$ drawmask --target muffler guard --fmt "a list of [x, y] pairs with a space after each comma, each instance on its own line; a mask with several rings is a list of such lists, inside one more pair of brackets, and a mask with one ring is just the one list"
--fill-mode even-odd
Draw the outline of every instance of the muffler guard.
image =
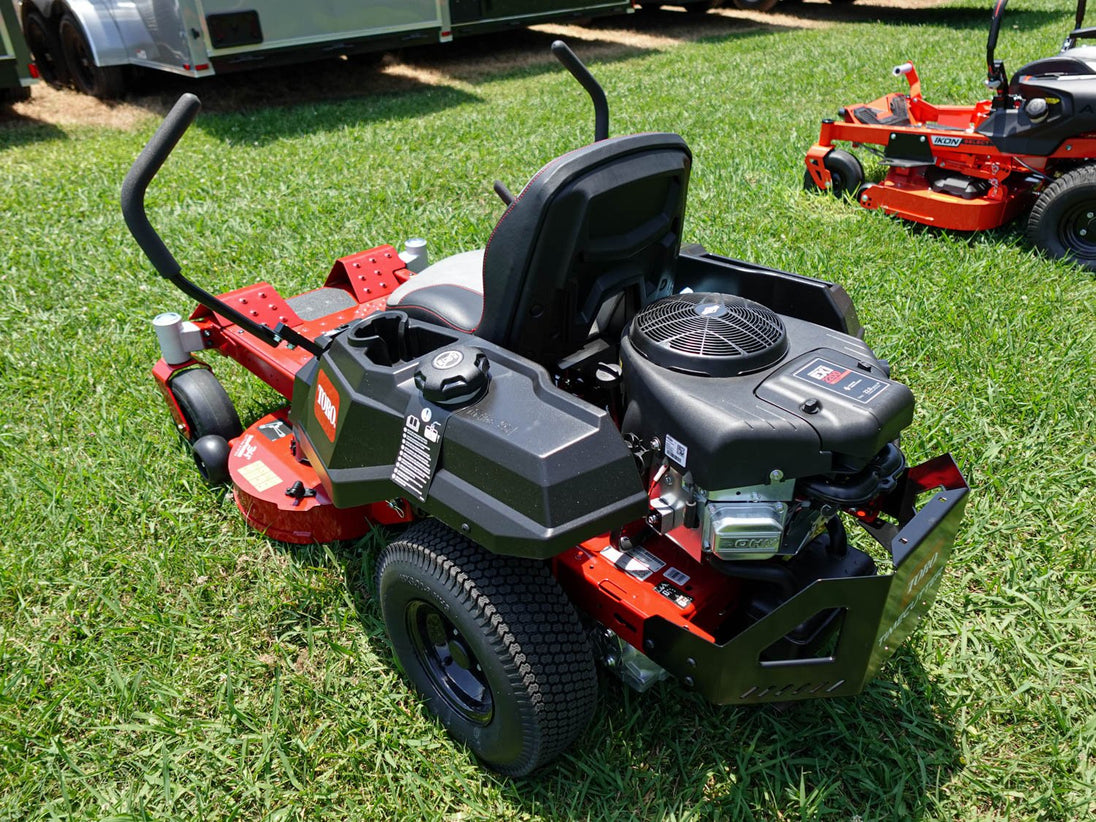
[[[934, 599], [961, 520], [969, 489], [951, 455], [944, 455], [910, 469], [898, 487], [885, 501], [882, 510], [897, 521], [897, 527], [880, 519], [867, 529], [890, 549], [894, 574], [819, 579], [724, 644], [714, 644], [658, 616], [648, 619], [644, 627], [644, 649], [649, 657], [716, 704], [747, 704], [857, 694], [912, 631]], [[762, 658], [790, 632], [817, 614], [833, 609], [843, 612], [836, 640], [822, 657], [788, 659]], [[913, 508], [918, 495], [940, 488], [918, 511]]]

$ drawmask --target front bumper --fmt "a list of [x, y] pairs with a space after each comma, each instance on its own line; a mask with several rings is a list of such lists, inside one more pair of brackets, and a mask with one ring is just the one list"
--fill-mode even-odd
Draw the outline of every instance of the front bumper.
[[[879, 518], [864, 526], [890, 550], [894, 573], [817, 579], [771, 612], [723, 644], [713, 643], [659, 616], [649, 618], [643, 628], [643, 651], [655, 662], [716, 704], [747, 704], [857, 694], [912, 631], [934, 599], [961, 519], [969, 488], [951, 455], [944, 455], [910, 469], [894, 492], [885, 501], [882, 509], [897, 525]], [[841, 613], [836, 641], [828, 644], [826, 654], [807, 658], [772, 658], [772, 648], [779, 647], [784, 637], [816, 614], [836, 609]], [[916, 511], [914, 505], [919, 494], [941, 488]]]

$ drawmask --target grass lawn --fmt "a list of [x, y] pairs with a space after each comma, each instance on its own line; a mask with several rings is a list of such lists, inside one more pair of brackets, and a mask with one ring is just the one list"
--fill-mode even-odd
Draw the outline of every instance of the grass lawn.
[[[527, 781], [507, 780], [482, 769], [433, 722], [395, 670], [367, 582], [374, 543], [295, 549], [249, 531], [227, 494], [202, 486], [148, 374], [158, 355], [150, 319], [161, 310], [189, 311], [186, 299], [158, 280], [124, 228], [117, 203], [121, 178], [159, 119], [151, 114], [133, 128], [0, 123], [0, 490], [7, 506], [0, 525], [0, 819], [309, 820], [364, 819], [1083, 819], [1096, 813], [1096, 283], [1091, 273], [1037, 256], [1016, 225], [971, 237], [922, 229], [801, 189], [804, 153], [835, 108], [899, 88], [889, 67], [915, 59], [930, 101], [956, 104], [980, 98], [989, 3], [969, 0], [913, 11], [862, 4], [851, 10], [810, 2], [772, 18], [710, 13], [704, 37], [675, 36], [678, 12], [598, 23], [570, 40], [607, 89], [612, 133], [665, 129], [683, 134], [695, 154], [685, 235], [716, 252], [841, 282], [853, 297], [871, 345], [918, 397], [917, 418], [903, 441], [911, 462], [951, 450], [965, 470], [974, 492], [936, 605], [917, 632], [860, 697], [759, 708], [714, 707], [670, 682], [640, 696], [606, 680], [593, 724], [559, 763]], [[188, 273], [216, 292], [268, 278], [286, 295], [316, 287], [336, 256], [413, 236], [428, 237], [433, 258], [483, 245], [502, 208], [490, 189], [496, 177], [516, 190], [548, 159], [591, 139], [592, 119], [584, 93], [546, 56], [551, 34], [532, 31], [408, 56], [400, 84], [386, 86], [378, 68], [352, 68], [345, 89], [301, 101], [241, 76], [196, 87], [209, 104], [152, 187], [149, 213]], [[1010, 8], [997, 53], [1011, 67], [1055, 51], [1073, 19], [1066, 3], [1029, 0]], [[272, 408], [275, 395], [240, 370], [214, 359], [245, 421]], [[295, 82], [330, 81], [332, 68], [294, 69]], [[252, 81], [258, 104], [237, 104]]]

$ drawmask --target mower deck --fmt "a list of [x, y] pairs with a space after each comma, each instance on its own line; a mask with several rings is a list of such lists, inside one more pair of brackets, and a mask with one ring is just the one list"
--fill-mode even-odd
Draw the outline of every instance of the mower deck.
[[[231, 442], [228, 468], [236, 503], [250, 526], [272, 538], [291, 543], [307, 544], [359, 538], [375, 524], [388, 525], [411, 521], [410, 507], [397, 499], [347, 508], [336, 508], [315, 470], [295, 455], [296, 442], [286, 407], [258, 419]], [[388, 295], [411, 276], [394, 247], [385, 245], [337, 259], [322, 287], [286, 299], [270, 283], [262, 282], [219, 295], [218, 299], [271, 329], [281, 323], [312, 339], [385, 308]], [[189, 319], [206, 346], [241, 364], [289, 400], [297, 372], [314, 357], [307, 350], [285, 343], [272, 347], [201, 304]], [[181, 371], [207, 366], [195, 359], [172, 365], [160, 360], [153, 373], [184, 438], [189, 438], [188, 423], [168, 385]]]

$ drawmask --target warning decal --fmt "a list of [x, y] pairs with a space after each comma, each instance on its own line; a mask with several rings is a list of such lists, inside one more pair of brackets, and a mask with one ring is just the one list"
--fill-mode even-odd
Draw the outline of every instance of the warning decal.
[[863, 404], [869, 403], [882, 393], [891, 383], [873, 376], [866, 372], [845, 367], [817, 357], [806, 365], [795, 371], [793, 376], [814, 386]]
[[257, 460], [238, 469], [237, 473], [255, 488], [260, 493], [283, 482], [280, 478], [271, 468], [261, 461]]
[[624, 552], [611, 545], [601, 551], [601, 556], [626, 573], [642, 581], [646, 579], [664, 567], [665, 563], [657, 557], [640, 547], [635, 546]]
[[425, 402], [418, 397], [414, 397], [409, 405], [405, 418], [399, 447], [392, 475], [392, 481], [411, 494], [420, 502], [425, 502], [440, 454], [443, 430], [448, 414]]

